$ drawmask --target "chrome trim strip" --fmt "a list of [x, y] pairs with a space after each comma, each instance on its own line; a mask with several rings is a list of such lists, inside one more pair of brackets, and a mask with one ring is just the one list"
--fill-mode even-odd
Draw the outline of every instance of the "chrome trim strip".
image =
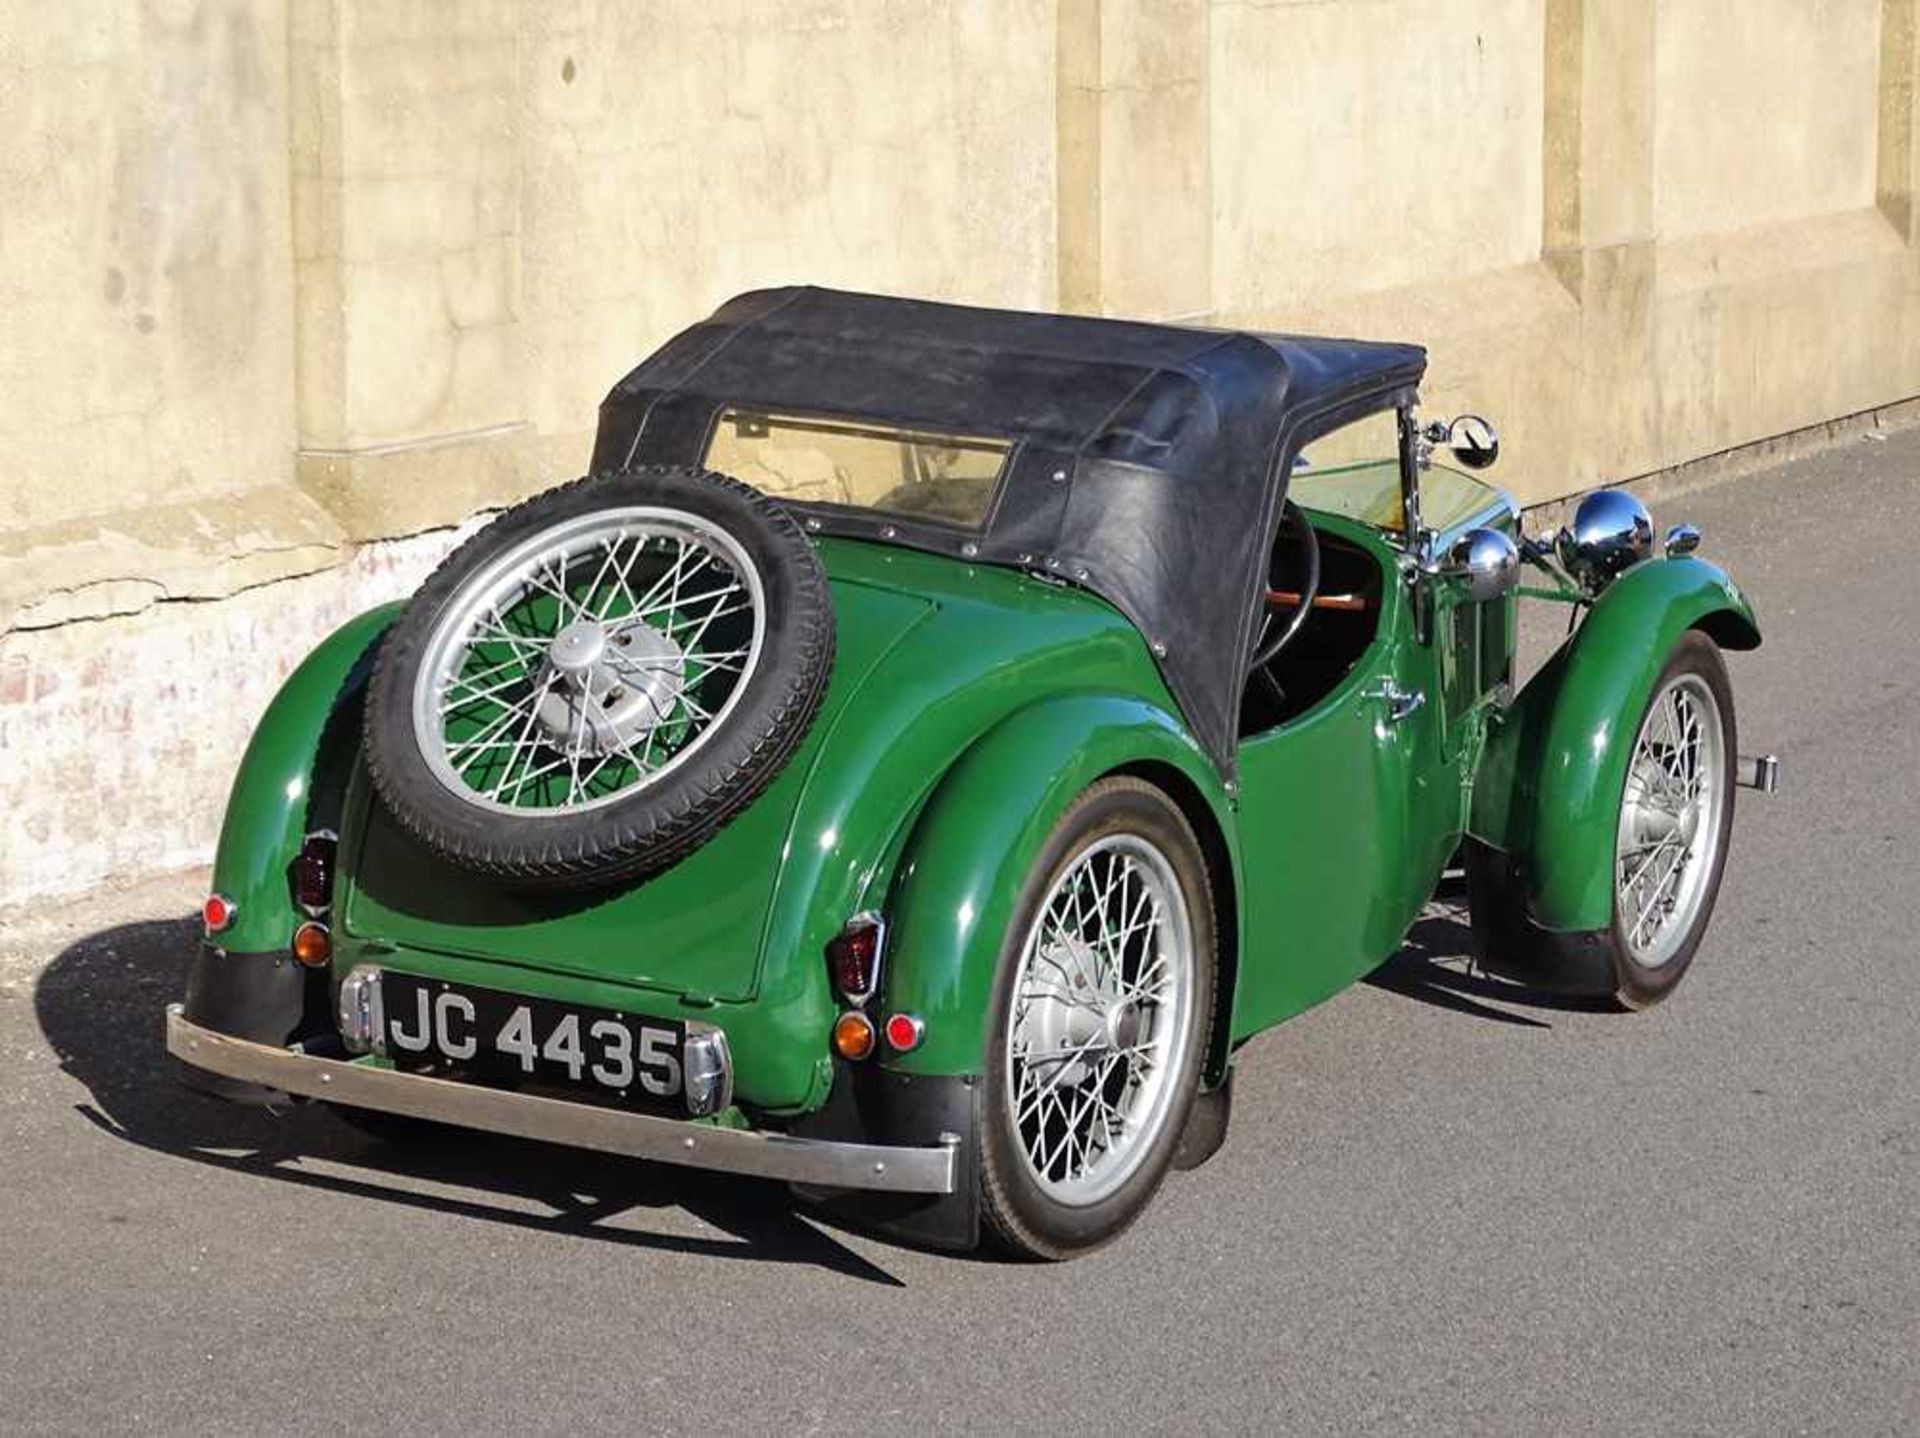
[[502, 1090], [299, 1053], [232, 1037], [187, 1021], [178, 1003], [167, 1008], [167, 1050], [184, 1063], [232, 1078], [304, 1096], [487, 1131], [662, 1162], [821, 1187], [948, 1195], [955, 1187], [957, 1146], [899, 1147], [796, 1138], [777, 1133], [731, 1129]]

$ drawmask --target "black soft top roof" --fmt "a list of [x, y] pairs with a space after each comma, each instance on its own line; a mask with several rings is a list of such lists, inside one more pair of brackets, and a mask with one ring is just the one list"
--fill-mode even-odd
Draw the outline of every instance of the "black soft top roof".
[[1147, 638], [1195, 734], [1223, 771], [1231, 774], [1239, 700], [1271, 544], [1294, 452], [1321, 433], [1410, 397], [1425, 368], [1419, 346], [1229, 331], [1099, 318], [993, 310], [805, 287], [742, 294], [661, 348], [616, 385], [604, 402], [594, 456], [596, 470], [640, 462], [698, 464], [723, 404], [871, 419], [940, 431], [1005, 436], [1016, 444], [988, 520], [979, 533], [828, 505], [798, 505], [824, 530], [1049, 572], [1101, 595], [1126, 613]]

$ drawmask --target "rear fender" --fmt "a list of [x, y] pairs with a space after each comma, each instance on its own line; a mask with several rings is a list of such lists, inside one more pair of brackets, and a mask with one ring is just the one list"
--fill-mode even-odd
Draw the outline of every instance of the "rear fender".
[[1673, 647], [1688, 630], [1700, 629], [1725, 649], [1752, 649], [1760, 643], [1759, 627], [1742, 593], [1722, 570], [1696, 557], [1646, 561], [1627, 571], [1599, 597], [1577, 632], [1530, 681], [1491, 735], [1471, 796], [1469, 834], [1508, 856], [1520, 880], [1531, 918], [1545, 929], [1594, 932], [1611, 924], [1613, 860], [1619, 799], [1638, 720]]
[[341, 626], [315, 648], [280, 688], [253, 732], [232, 787], [216, 853], [212, 886], [237, 904], [236, 922], [217, 941], [234, 952], [285, 951], [300, 916], [292, 900], [288, 870], [308, 831], [336, 826], [347, 778], [358, 750], [361, 702], [378, 640], [395, 619], [402, 605], [393, 602], [367, 612]]
[[[212, 887], [236, 904], [231, 927], [201, 943], [189, 966], [184, 1006], [188, 1020], [236, 1037], [277, 1046], [325, 1025], [329, 994], [326, 972], [302, 968], [290, 954], [291, 935], [302, 917], [293, 901], [289, 869], [307, 834], [317, 828], [337, 828], [348, 777], [358, 752], [361, 702], [376, 643], [399, 609], [397, 603], [370, 611], [340, 627], [317, 647], [283, 684], [257, 725], [231, 789], [214, 865]], [[186, 1083], [231, 1101], [272, 1104], [285, 1096], [258, 1085], [182, 1068]]]
[[[1048, 834], [1073, 798], [1096, 779], [1117, 771], [1173, 771], [1161, 781], [1183, 801], [1197, 830], [1210, 822], [1216, 831], [1202, 843], [1231, 832], [1221, 780], [1184, 728], [1169, 712], [1146, 701], [1116, 694], [1088, 693], [1042, 701], [1013, 713], [969, 748], [947, 773], [918, 817], [894, 875], [889, 910], [887, 1008], [915, 1014], [925, 1023], [925, 1039], [911, 1054], [890, 1056], [889, 1067], [924, 1074], [980, 1074], [990, 1001], [999, 956], [1020, 890]], [[1239, 917], [1230, 903], [1216, 917], [1224, 952]], [[1223, 983], [1218, 1003], [1230, 1008], [1230, 995]], [[1236, 872], [1226, 892], [1240, 892]]]

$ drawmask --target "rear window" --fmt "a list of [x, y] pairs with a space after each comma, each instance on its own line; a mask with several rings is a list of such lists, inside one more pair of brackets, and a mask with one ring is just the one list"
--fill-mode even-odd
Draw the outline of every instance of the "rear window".
[[879, 512], [910, 520], [976, 530], [984, 525], [1011, 449], [1010, 440], [919, 431], [870, 422], [729, 408], [722, 411], [704, 457], [705, 467], [732, 476], [778, 499], [836, 505]]

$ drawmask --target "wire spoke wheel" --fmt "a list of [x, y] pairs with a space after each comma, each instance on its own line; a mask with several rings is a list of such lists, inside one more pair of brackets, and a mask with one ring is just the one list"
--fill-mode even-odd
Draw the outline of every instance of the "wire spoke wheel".
[[1710, 894], [1724, 832], [1722, 813], [1728, 800], [1725, 725], [1713, 689], [1697, 674], [1683, 672], [1672, 677], [1653, 699], [1637, 735], [1626, 778], [1616, 842], [1616, 903], [1619, 935], [1630, 960], [1644, 968], [1657, 969], [1672, 961], [1693, 930]]
[[[1689, 971], [1708, 929], [1729, 851], [1735, 804], [1736, 708], [1730, 678], [1718, 644], [1705, 632], [1691, 629], [1674, 642], [1642, 708], [1620, 712], [1617, 730], [1581, 729], [1610, 753], [1617, 742], [1626, 752], [1609, 852], [1605, 809], [1600, 810], [1598, 836], [1583, 820], [1577, 837], [1563, 830], [1545, 841], [1573, 847], [1555, 863], [1577, 860], [1583, 883], [1579, 924], [1549, 927], [1534, 908], [1533, 858], [1525, 848], [1510, 853], [1470, 835], [1462, 844], [1475, 938], [1482, 961], [1490, 971], [1540, 989], [1604, 999], [1626, 1009], [1646, 1009], [1667, 999]], [[1602, 926], [1585, 919], [1604, 903], [1609, 911]], [[1605, 878], [1597, 891], [1584, 885]]]
[[726, 719], [761, 659], [767, 625], [767, 600], [760, 574], [736, 538], [701, 515], [647, 505], [591, 511], [536, 533], [485, 564], [456, 590], [427, 639], [412, 698], [414, 737], [433, 777], [471, 806], [510, 813], [587, 811], [639, 792], [688, 760]]
[[769, 788], [804, 740], [824, 698], [836, 651], [833, 603], [821, 557], [794, 515], [757, 490], [714, 471], [651, 465], [597, 473], [531, 497], [501, 514], [442, 561], [380, 640], [366, 689], [363, 723], [368, 774], [387, 818], [441, 861], [528, 892], [578, 892], [643, 879], [688, 858]]
[[1156, 846], [1137, 834], [1116, 834], [1088, 846], [1055, 880], [1025, 938], [1012, 998], [1004, 1089], [1027, 1170], [1047, 1197], [1069, 1206], [1093, 1205], [1113, 1193], [1135, 1172], [1166, 1120], [1194, 1027], [1196, 969], [1192, 923], [1173, 866]]

